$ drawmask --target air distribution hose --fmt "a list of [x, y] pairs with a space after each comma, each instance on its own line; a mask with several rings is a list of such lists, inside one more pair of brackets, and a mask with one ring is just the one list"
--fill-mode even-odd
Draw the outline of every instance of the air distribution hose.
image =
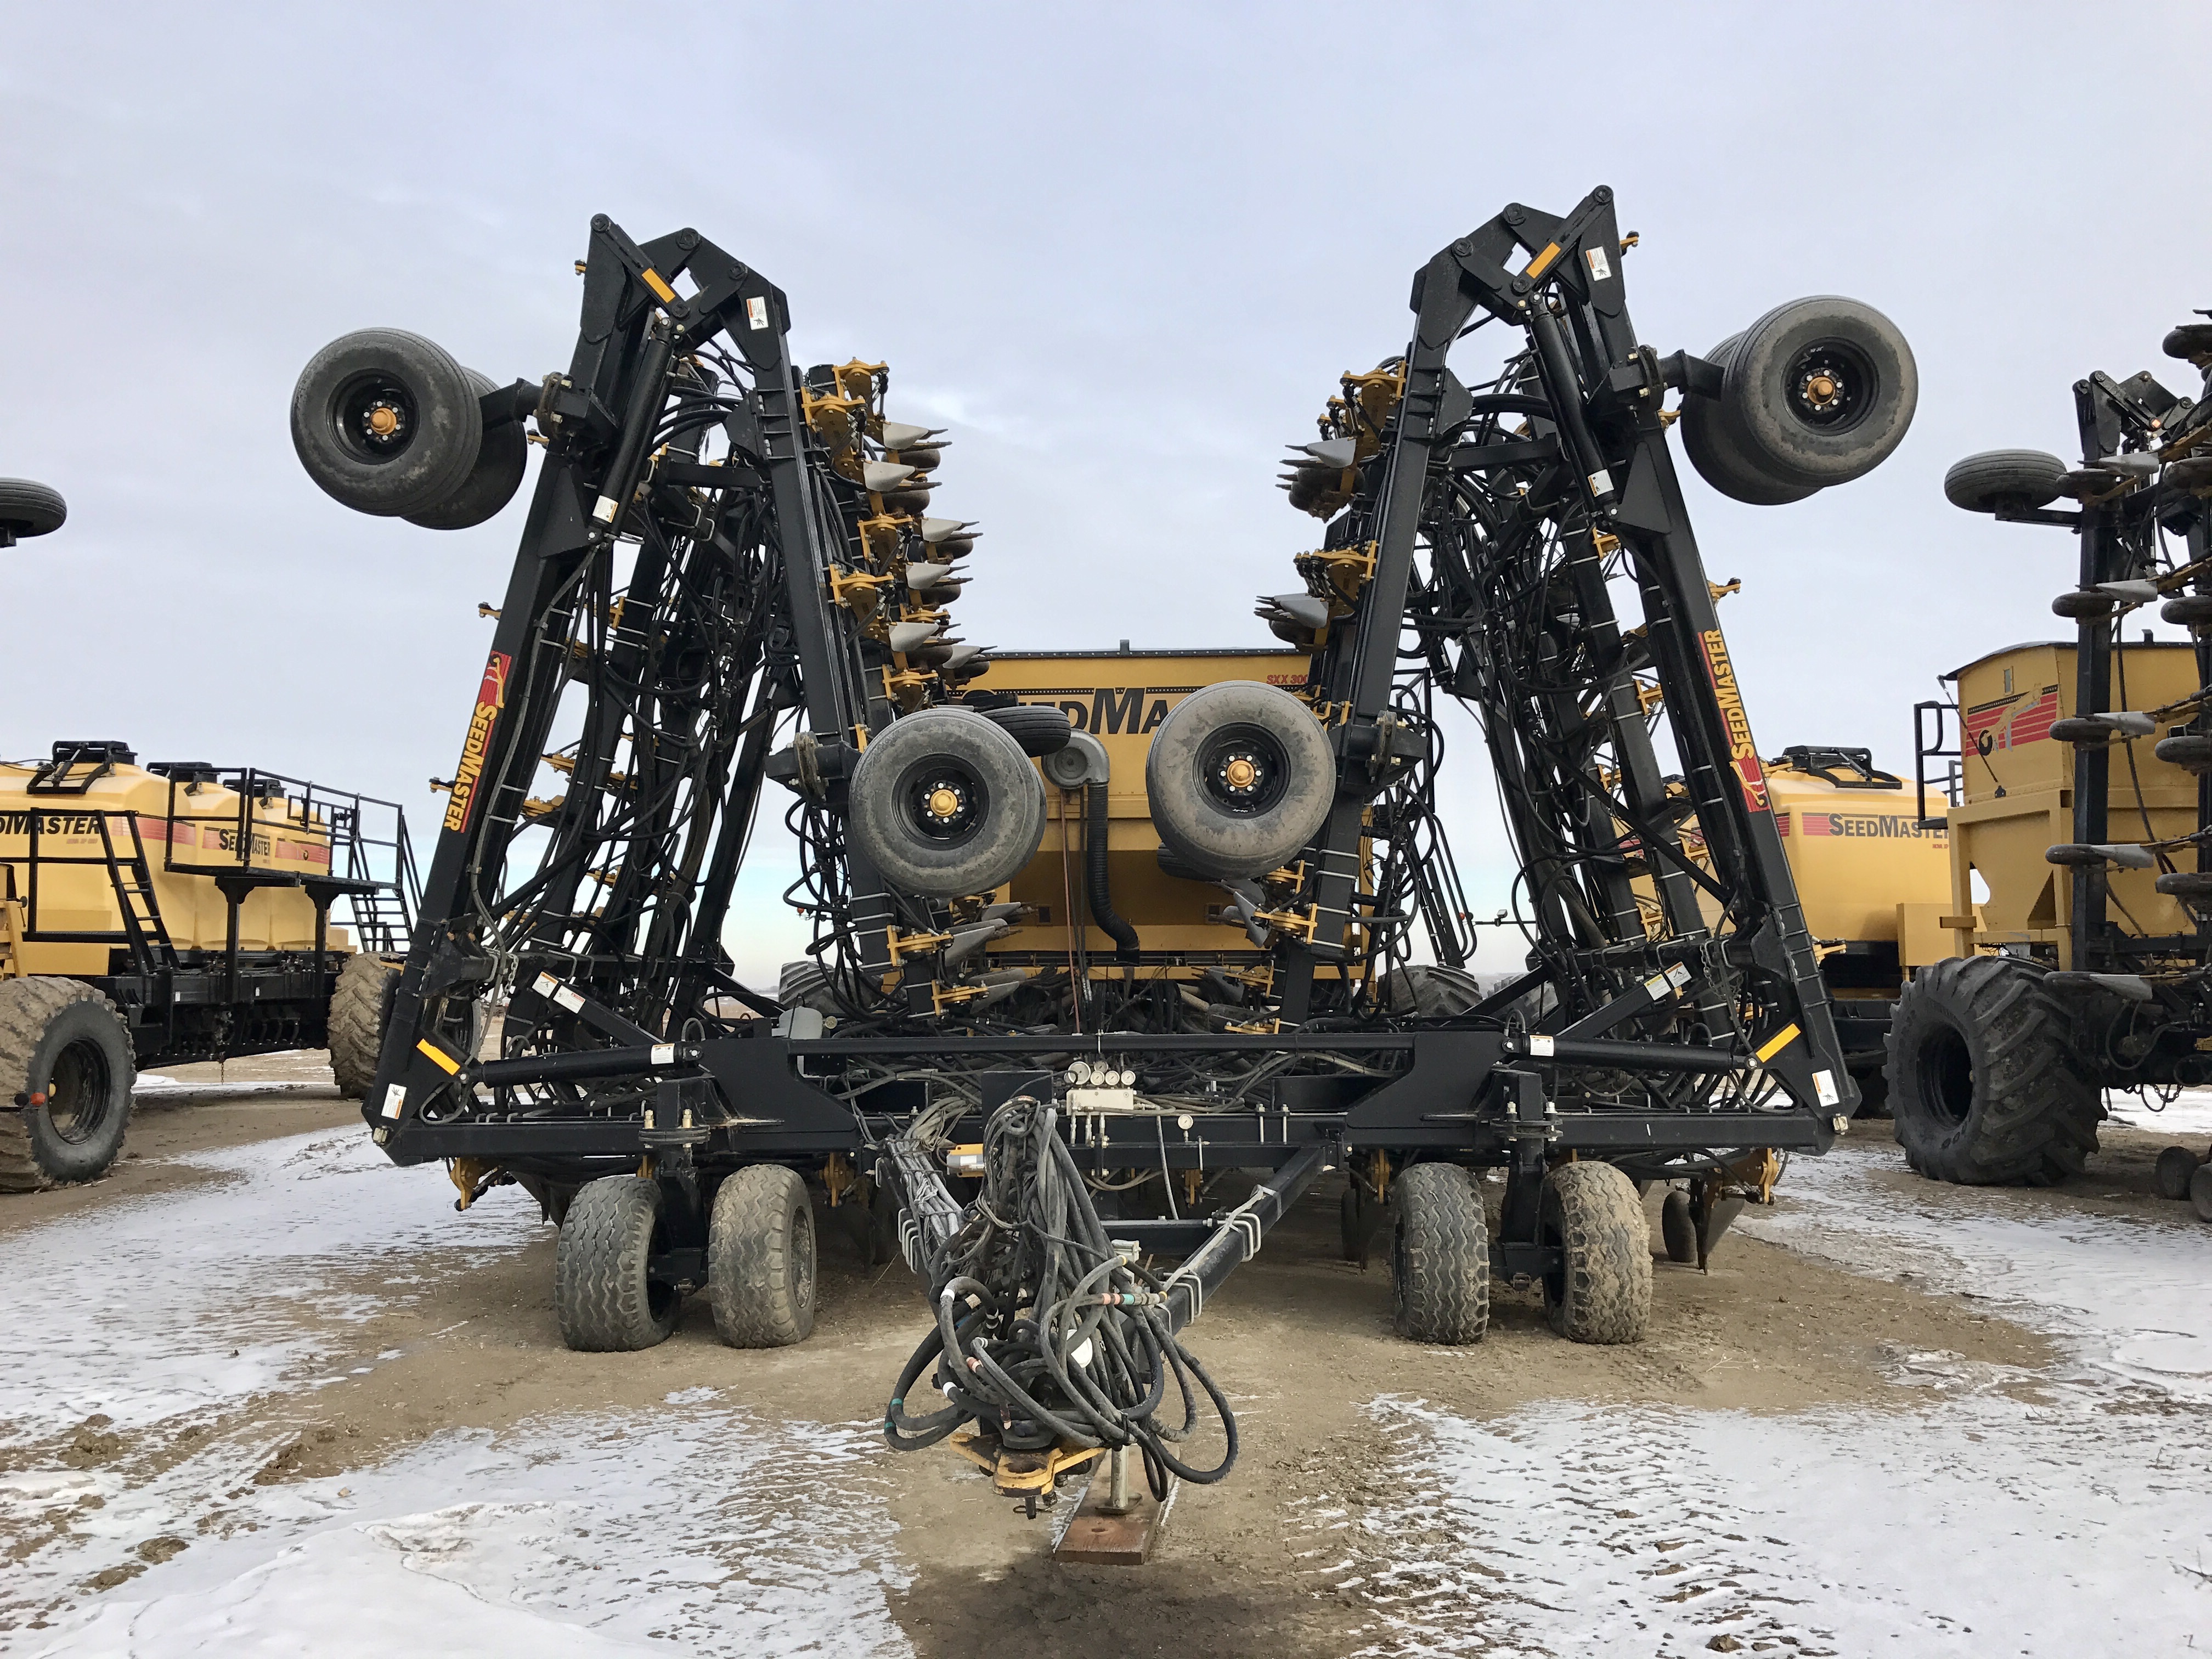
[[1114, 940], [1123, 960], [1135, 957], [1140, 942], [1135, 928], [1113, 909], [1109, 874], [1109, 783], [1100, 779], [1085, 786], [1087, 811], [1085, 838], [1086, 864], [1086, 892], [1092, 921]]

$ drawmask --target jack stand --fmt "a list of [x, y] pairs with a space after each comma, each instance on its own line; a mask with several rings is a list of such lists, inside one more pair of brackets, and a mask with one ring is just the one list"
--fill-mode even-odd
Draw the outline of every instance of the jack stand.
[[1136, 1475], [1138, 1465], [1133, 1449], [1121, 1447], [1103, 1459], [1053, 1552], [1054, 1560], [1066, 1564], [1136, 1566], [1149, 1561], [1175, 1503], [1180, 1484], [1171, 1475], [1167, 1500], [1157, 1502]]

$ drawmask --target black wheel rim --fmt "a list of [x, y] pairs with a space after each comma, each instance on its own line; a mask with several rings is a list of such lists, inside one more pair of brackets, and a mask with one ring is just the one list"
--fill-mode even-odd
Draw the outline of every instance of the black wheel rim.
[[1879, 380], [1872, 360], [1856, 346], [1840, 340], [1824, 340], [1805, 346], [1791, 359], [1784, 382], [1784, 403], [1795, 422], [1811, 431], [1831, 435], [1848, 431], [1863, 421], [1873, 408], [1879, 391]]
[[909, 767], [898, 783], [897, 797], [901, 818], [905, 826], [922, 840], [935, 847], [957, 847], [976, 836], [988, 813], [990, 794], [980, 773], [964, 761], [951, 756], [936, 756]]
[[353, 459], [374, 466], [391, 463], [407, 453], [418, 434], [420, 418], [417, 403], [411, 391], [396, 377], [380, 370], [355, 375], [340, 386], [332, 404], [333, 422], [339, 444]]
[[1281, 800], [1288, 787], [1289, 758], [1278, 738], [1258, 726], [1241, 723], [1224, 726], [1210, 736], [1199, 750], [1197, 766], [1200, 782], [1208, 801], [1219, 811], [1234, 817], [1254, 817], [1266, 812]]
[[112, 1076], [106, 1056], [98, 1043], [87, 1038], [70, 1043], [57, 1058], [46, 1091], [46, 1115], [56, 1136], [72, 1145], [86, 1144], [97, 1137], [110, 1116]]
[[1914, 1069], [1918, 1094], [1941, 1121], [1954, 1127], [1964, 1124], [1972, 1107], [1975, 1081], [1971, 1054], [1962, 1032], [1947, 1026], [1925, 1039], [1916, 1054]]

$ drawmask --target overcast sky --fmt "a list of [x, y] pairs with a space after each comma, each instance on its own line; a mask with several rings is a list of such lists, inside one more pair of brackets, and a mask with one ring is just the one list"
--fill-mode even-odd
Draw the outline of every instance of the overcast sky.
[[[1410, 276], [1431, 252], [1516, 199], [1561, 212], [1602, 181], [1643, 240], [1626, 266], [1631, 315], [1657, 350], [1705, 349], [1787, 298], [1834, 291], [1877, 305], [1907, 332], [1922, 371], [1920, 415], [1901, 450], [1872, 477], [1784, 509], [1737, 507], [1685, 473], [1709, 570], [1746, 585], [1722, 610], [1760, 744], [1868, 744], [1891, 769], [1910, 769], [1911, 706], [1945, 669], [2054, 628], [2048, 599], [2073, 580], [2065, 532], [1995, 525], [1948, 507], [1939, 483], [1959, 455], [1998, 446], [2072, 448], [2070, 381], [2098, 367], [2197, 390], [2157, 343], [2212, 294], [2202, 76], [2212, 28], [2201, 8], [2157, 5], [935, 7], [67, 7], [4, 0], [0, 103], [0, 473], [45, 479], [69, 498], [66, 529], [0, 556], [9, 646], [0, 662], [0, 755], [33, 755], [58, 737], [122, 737], [146, 755], [246, 762], [398, 796], [433, 823], [427, 776], [451, 773], [489, 635], [474, 606], [503, 591], [525, 499], [479, 530], [444, 535], [341, 510], [300, 471], [285, 424], [297, 371], [332, 336], [377, 324], [420, 331], [500, 381], [566, 366], [588, 216], [604, 210], [640, 239], [690, 224], [783, 286], [806, 359], [887, 358], [893, 415], [952, 428], [939, 506], [988, 526], [959, 615], [964, 637], [1012, 648], [1271, 643], [1249, 611], [1317, 532], [1273, 487], [1282, 444], [1305, 437], [1337, 374], [1403, 349]], [[1456, 750], [1454, 827], [1480, 908], [1502, 903], [1509, 875], [1478, 754]], [[765, 863], [735, 945], [755, 973], [785, 950]]]

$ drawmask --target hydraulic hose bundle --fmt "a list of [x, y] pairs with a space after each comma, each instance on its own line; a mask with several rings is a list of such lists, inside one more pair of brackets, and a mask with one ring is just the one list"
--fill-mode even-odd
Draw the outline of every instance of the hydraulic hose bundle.
[[[998, 1109], [985, 1127], [983, 1188], [958, 1231], [931, 1262], [931, 1297], [938, 1322], [906, 1364], [885, 1412], [885, 1439], [895, 1450], [924, 1449], [972, 1423], [979, 1437], [1010, 1451], [1134, 1447], [1141, 1450], [1152, 1492], [1164, 1499], [1170, 1475], [1208, 1485], [1228, 1475], [1238, 1452], [1236, 1422], [1223, 1391], [1176, 1337], [1164, 1281], [1109, 1242], [1051, 1106], [1023, 1096]], [[1214, 1468], [1193, 1468], [1170, 1451], [1199, 1425], [1200, 1389], [1220, 1419], [1226, 1448]], [[907, 1398], [927, 1373], [946, 1407], [924, 1415], [909, 1415]], [[1171, 1383], [1182, 1400], [1180, 1425], [1159, 1420]]]

